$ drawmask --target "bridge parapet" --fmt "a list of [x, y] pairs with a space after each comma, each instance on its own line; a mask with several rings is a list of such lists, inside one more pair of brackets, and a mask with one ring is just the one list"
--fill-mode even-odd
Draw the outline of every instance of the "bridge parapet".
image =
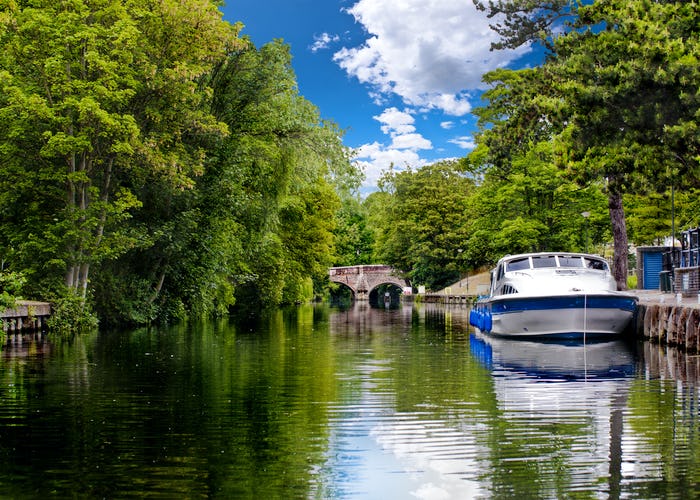
[[386, 265], [359, 265], [357, 266], [334, 267], [329, 269], [330, 276], [354, 275], [361, 274], [379, 274], [390, 275], [394, 274], [396, 275], [400, 274], [390, 266]]
[[330, 281], [343, 284], [352, 290], [355, 298], [359, 300], [368, 300], [370, 292], [375, 288], [383, 284], [393, 284], [403, 290], [409, 284], [399, 271], [388, 265], [374, 264], [369, 265], [365, 265], [338, 267], [329, 268], [329, 277]]

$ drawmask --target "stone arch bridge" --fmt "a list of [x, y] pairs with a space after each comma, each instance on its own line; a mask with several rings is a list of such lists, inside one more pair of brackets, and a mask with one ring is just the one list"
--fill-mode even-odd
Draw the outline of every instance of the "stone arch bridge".
[[384, 265], [357, 265], [359, 266], [335, 267], [329, 269], [329, 278], [331, 282], [339, 283], [344, 285], [351, 289], [356, 300], [369, 300], [370, 293], [379, 286], [385, 284], [391, 284], [401, 288], [404, 293], [410, 293], [410, 284], [406, 279], [401, 276], [401, 273], [390, 266]]

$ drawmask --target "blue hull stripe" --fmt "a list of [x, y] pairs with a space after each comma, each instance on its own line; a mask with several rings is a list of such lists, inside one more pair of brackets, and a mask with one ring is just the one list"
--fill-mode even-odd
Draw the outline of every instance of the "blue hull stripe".
[[501, 314], [524, 311], [551, 310], [582, 309], [584, 306], [590, 309], [616, 309], [634, 312], [637, 306], [637, 302], [634, 298], [594, 295], [585, 296], [581, 295], [577, 296], [567, 296], [555, 297], [551, 296], [518, 298], [503, 297], [496, 299], [487, 300], [486, 303], [490, 302], [492, 314]]

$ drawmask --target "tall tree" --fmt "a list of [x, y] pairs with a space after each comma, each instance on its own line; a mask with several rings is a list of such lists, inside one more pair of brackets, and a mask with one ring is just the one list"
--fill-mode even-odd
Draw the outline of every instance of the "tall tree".
[[375, 263], [372, 251], [374, 237], [369, 222], [368, 204], [364, 203], [355, 197], [351, 196], [341, 198], [341, 207], [336, 216], [335, 242], [337, 253], [337, 258], [333, 265], [340, 266], [349, 266]]
[[[553, 250], [582, 250], [599, 241], [598, 216], [605, 213], [605, 203], [598, 185], [582, 188], [568, 178], [554, 163], [554, 145], [550, 142], [542, 142], [514, 156], [507, 171], [493, 167], [485, 172], [483, 180], [469, 202], [468, 238], [466, 248], [468, 258], [476, 265], [491, 264], [503, 255], [508, 253]], [[482, 160], [471, 159], [478, 165]]]
[[192, 178], [202, 171], [205, 155], [201, 137], [224, 134], [227, 129], [200, 105], [210, 93], [198, 86], [200, 77], [236, 43], [236, 30], [223, 20], [215, 2], [208, 0], [100, 0], [52, 1], [40, 0], [29, 3], [11, 3], [4, 8], [0, 36], [0, 82], [3, 96], [0, 102], [0, 118], [6, 126], [0, 133], [2, 181], [6, 201], [17, 202], [18, 210], [3, 214], [2, 226], [12, 235], [5, 244], [12, 246], [20, 264], [40, 273], [34, 261], [45, 262], [50, 273], [63, 269], [63, 285], [85, 299], [92, 265], [119, 256], [140, 241], [124, 223], [142, 202], [134, 193], [139, 179], [156, 178], [178, 190], [192, 187]]
[[133, 224], [149, 228], [148, 245], [133, 249], [118, 260], [101, 277], [99, 301], [108, 307], [101, 315], [140, 322], [156, 319], [176, 319], [187, 315], [227, 314], [233, 305], [258, 310], [263, 306], [307, 300], [322, 286], [334, 258], [333, 233], [338, 192], [357, 184], [357, 172], [352, 166], [335, 124], [321, 120], [317, 108], [299, 95], [288, 46], [279, 40], [257, 49], [250, 41], [239, 45], [202, 80], [201, 85], [212, 89], [211, 102], [205, 102], [213, 116], [227, 127], [228, 135], [205, 140], [206, 154], [202, 175], [192, 178], [192, 189], [177, 189], [165, 179], [152, 175], [137, 190], [145, 206], [134, 215]]
[[[552, 91], [563, 103], [560, 124], [567, 127], [555, 137], [561, 146], [558, 162], [583, 182], [605, 178], [615, 250], [614, 271], [619, 288], [626, 288], [628, 244], [625, 217], [622, 202], [624, 193], [646, 179], [664, 191], [669, 182], [678, 182], [679, 178], [697, 178], [697, 149], [698, 77], [697, 66], [699, 8], [696, 2], [636, 0], [632, 1], [606, 0], [584, 5], [575, 2], [568, 6], [530, 0], [509, 0], [489, 3], [490, 13], [507, 15], [509, 30], [498, 26], [506, 47], [546, 37], [552, 50], [539, 75], [550, 80]], [[539, 20], [548, 28], [534, 36], [525, 32], [517, 33], [517, 18]], [[556, 17], [550, 7], [560, 14], [578, 14], [573, 23], [553, 37], [553, 21]]]
[[370, 219], [372, 226], [376, 228], [375, 255], [382, 262], [404, 271], [413, 283], [426, 285], [429, 289], [438, 289], [458, 280], [464, 264], [462, 255], [467, 235], [465, 226], [467, 201], [473, 190], [474, 180], [462, 172], [458, 161], [444, 161], [414, 170], [392, 171], [386, 172], [380, 184], [383, 193], [374, 197], [374, 207], [371, 212]]
[[687, 135], [696, 128], [698, 102], [695, 96], [699, 84], [697, 66], [699, 7], [692, 2], [608, 1], [580, 7], [576, 29], [558, 40], [555, 67], [565, 83], [564, 94], [572, 109], [568, 131], [564, 138], [572, 153], [565, 164], [576, 174], [585, 178], [606, 178], [615, 249], [614, 271], [620, 289], [626, 284], [628, 246], [623, 196], [626, 191], [641, 187], [640, 177], [664, 192], [670, 183], [697, 176], [697, 142]]
[[358, 171], [351, 164], [348, 150], [341, 143], [342, 132], [331, 122], [322, 120], [316, 107], [299, 94], [288, 45], [278, 40], [257, 49], [251, 46], [233, 53], [212, 77], [215, 90], [213, 108], [217, 116], [228, 125], [231, 133], [218, 150], [216, 167], [230, 189], [230, 214], [235, 222], [244, 229], [241, 241], [241, 258], [232, 274], [239, 287], [238, 293], [252, 303], [276, 304], [304, 299], [304, 284], [312, 280], [317, 291], [327, 276], [327, 269], [335, 258], [332, 234], [335, 222], [334, 214], [339, 205], [338, 193], [354, 189], [359, 183]]

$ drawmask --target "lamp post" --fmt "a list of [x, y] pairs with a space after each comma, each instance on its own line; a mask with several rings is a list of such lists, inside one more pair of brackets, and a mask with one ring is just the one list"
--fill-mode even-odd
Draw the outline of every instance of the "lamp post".
[[[460, 276], [460, 281], [461, 279], [462, 257], [463, 248], [458, 248], [457, 250], [458, 254], [458, 269]], [[468, 292], [469, 283], [468, 278], [468, 272], [467, 270], [466, 282], [467, 294]]]
[[590, 212], [589, 211], [585, 211], [580, 214], [584, 217], [585, 221], [585, 252], [588, 253], [588, 220], [590, 216]]

